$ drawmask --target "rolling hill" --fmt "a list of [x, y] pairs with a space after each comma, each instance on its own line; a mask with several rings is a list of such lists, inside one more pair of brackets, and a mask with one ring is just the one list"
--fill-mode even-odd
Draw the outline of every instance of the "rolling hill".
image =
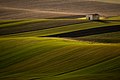
[[[73, 15], [73, 11], [69, 14], [61, 12], [61, 8], [65, 9], [64, 6], [65, 5], [69, 7], [67, 8], [68, 12], [71, 5], [74, 9], [77, 5], [97, 4], [92, 6], [85, 6], [87, 7], [96, 7], [96, 8], [89, 8], [96, 11], [97, 7], [103, 6], [103, 11], [109, 8], [108, 12], [113, 15], [114, 11], [116, 15], [118, 8], [118, 4], [109, 3], [95, 2], [89, 2], [85, 3], [85, 1], [75, 0], [76, 2], [73, 1], [73, 4], [71, 4], [70, 0], [66, 0], [61, 1], [61, 0], [56, 1], [52, 0], [43, 0], [45, 1], [37, 0], [32, 0], [28, 3], [28, 0], [25, 1], [27, 2], [21, 3], [26, 0], [18, 0], [18, 4], [15, 0], [0, 0], [1, 10], [6, 11], [5, 13], [1, 13], [1, 19], [8, 19], [6, 20], [0, 20], [0, 80], [119, 80], [120, 78], [120, 21], [120, 16], [111, 17], [98, 21], [87, 21], [75, 16], [79, 15]], [[59, 12], [55, 13], [50, 11], [49, 16], [55, 18], [45, 19], [33, 19], [37, 13], [41, 16], [36, 18], [41, 18], [42, 15], [40, 15], [41, 12], [35, 12], [40, 6], [49, 5], [51, 9], [56, 7], [56, 8], [60, 7]], [[46, 9], [47, 13], [43, 11], [42, 13], [46, 16], [48, 13], [48, 6]], [[30, 5], [30, 4], [38, 3], [35, 5]], [[12, 5], [10, 4], [16, 3], [16, 5]], [[25, 14], [28, 16], [21, 16]], [[27, 6], [24, 4], [29, 4]], [[86, 8], [84, 6], [81, 8]], [[100, 3], [99, 5], [96, 3]], [[72, 12], [72, 16], [70, 15]], [[32, 14], [31, 16], [28, 14]], [[80, 7], [77, 8], [80, 9]], [[57, 15], [60, 14], [60, 16]]]
[[119, 75], [120, 65], [119, 60], [120, 62], [120, 44], [110, 44], [96, 43], [84, 42], [66, 39], [56, 38], [49, 38], [31, 37], [17, 37], [13, 38], [0, 38], [0, 63], [1, 61], [0, 68], [0, 79], [3, 80], [104, 80], [118, 80], [120, 79]]
[[25, 37], [36, 36], [43, 36], [60, 37], [82, 37], [90, 35], [100, 34], [114, 32], [118, 31], [119, 34], [120, 29], [119, 27], [120, 23], [119, 25], [119, 20], [107, 20], [102, 22], [96, 21], [92, 21], [94, 22], [84, 20], [76, 19], [70, 19], [72, 20], [68, 19], [42, 19], [44, 20], [34, 19], [36, 20], [24, 21], [18, 22], [6, 24], [1, 25], [1, 27], [0, 31], [1, 31], [0, 35], [3, 36], [16, 36], [20, 37], [20, 36], [24, 37], [27, 36]]
[[[30, 18], [28, 19], [33, 18], [31, 19], [36, 18], [45, 18], [62, 17], [74, 15], [84, 15], [90, 13], [98, 13], [102, 15], [103, 16], [116, 16], [120, 15], [119, 10], [120, 12], [120, 4], [110, 3], [101, 2], [97, 1], [78, 0], [43, 0], [45, 1], [37, 0], [11, 0], [13, 1], [9, 0], [0, 0], [0, 11], [2, 16], [0, 16], [0, 19], [21, 19], [21, 18], [23, 19]], [[7, 15], [8, 14], [10, 15]]]

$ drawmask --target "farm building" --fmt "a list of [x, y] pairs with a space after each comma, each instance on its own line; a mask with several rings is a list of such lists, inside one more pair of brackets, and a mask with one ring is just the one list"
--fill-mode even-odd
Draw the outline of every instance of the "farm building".
[[88, 14], [87, 16], [86, 14], [86, 19], [89, 20], [99, 20], [100, 16], [99, 14]]

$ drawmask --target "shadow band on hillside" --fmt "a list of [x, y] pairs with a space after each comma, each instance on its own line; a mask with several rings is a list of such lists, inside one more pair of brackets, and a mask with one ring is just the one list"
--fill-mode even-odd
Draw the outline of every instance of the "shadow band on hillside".
[[[15, 25], [11, 27], [10, 26], [4, 27], [0, 27], [0, 35], [2, 36], [3, 35], [7, 35], [21, 33], [33, 31], [42, 30], [46, 29], [59, 27], [71, 25], [78, 24], [87, 23], [91, 21], [81, 21], [83, 22], [79, 21], [81, 22], [76, 22], [66, 23], [62, 23], [58, 25], [58, 23], [54, 24], [53, 23], [51, 24], [52, 23], [46, 24], [48, 23], [42, 23], [38, 26], [27, 26], [27, 25], [31, 24], [30, 23], [18, 25], [18, 26]], [[46, 26], [47, 26], [47, 27], [46, 28]], [[25, 25], [26, 25], [26, 26], [25, 26]]]
[[120, 22], [120, 20], [96, 20], [96, 22], [107, 23], [116, 22]]
[[80, 37], [92, 35], [105, 33], [114, 32], [120, 31], [120, 25], [117, 25], [113, 26], [108, 26], [104, 27], [94, 28], [83, 30], [76, 31], [72, 32], [65, 33], [53, 35], [46, 36], [49, 37]]
[[69, 16], [65, 16], [59, 17], [47, 18], [50, 19], [73, 19], [86, 17], [86, 15], [71, 15]]

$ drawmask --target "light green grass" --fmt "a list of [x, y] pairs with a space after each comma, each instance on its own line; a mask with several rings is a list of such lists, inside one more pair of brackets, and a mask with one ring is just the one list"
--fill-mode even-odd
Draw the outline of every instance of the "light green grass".
[[[76, 20], [80, 20], [78, 19], [26, 19], [24, 20], [0, 20], [0, 23], [7, 23], [9, 24], [4, 24], [0, 25], [0, 27], [12, 27], [26, 24], [31, 23], [41, 22], [46, 21], [62, 21], [62, 20], [66, 21], [64, 20], [68, 21], [73, 20], [71, 21]], [[14, 23], [10, 23], [10, 22], [14, 22]], [[19, 22], [17, 22], [17, 21], [18, 21]], [[16, 22], [15, 22], [15, 21], [16, 21]]]
[[118, 22], [113, 22], [115, 21], [109, 23], [95, 22], [81, 23], [83, 24], [79, 23], [81, 24], [76, 24], [72, 25], [64, 26], [53, 28], [46, 29], [42, 30], [33, 31], [21, 33], [9, 35], [12, 36], [46, 36], [56, 34], [58, 34], [70, 32], [81, 30], [90, 29], [91, 28], [95, 28], [109, 26], [119, 25], [120, 23]]
[[110, 17], [106, 20], [120, 20], [120, 16], [112, 16], [114, 17]]
[[[5, 24], [0, 25], [0, 27], [12, 27], [25, 24], [38, 22], [45, 21], [47, 20], [44, 19], [35, 19], [31, 20], [22, 20], [17, 22]], [[1, 21], [1, 23], [6, 22], [8, 21]], [[8, 22], [10, 22], [9, 20]]]
[[[0, 63], [1, 61], [0, 68], [0, 79], [3, 80], [28, 80], [36, 78], [39, 78], [35, 80], [87, 80], [92, 79], [99, 80], [99, 79], [103, 80], [106, 74], [110, 79], [111, 76], [111, 80], [115, 79], [115, 77], [119, 77], [119, 73], [117, 73], [119, 69], [120, 65], [119, 63], [120, 59], [119, 57], [120, 55], [120, 44], [110, 44], [94, 43], [79, 41], [66, 39], [58, 38], [48, 38], [28, 37], [18, 37], [14, 38], [10, 37], [12, 38], [0, 38]], [[105, 78], [105, 80], [110, 80], [107, 78]], [[96, 76], [100, 75], [99, 76], [99, 77]], [[116, 69], [115, 71], [113, 70]], [[63, 73], [65, 74], [60, 74]]]
[[[62, 38], [58, 38], [40, 37], [35, 37], [38, 36], [44, 36], [69, 32], [80, 30], [84, 30], [86, 29], [102, 27], [106, 26], [110, 26], [119, 25], [120, 23], [117, 21], [111, 21], [110, 23], [92, 22], [79, 24], [64, 26], [35, 31], [28, 32], [10, 35], [0, 37], [0, 80], [118, 80], [120, 79], [119, 74], [120, 76], [120, 43], [99, 43], [84, 41], [80, 41]], [[119, 32], [116, 32], [112, 33], [108, 33], [90, 36], [87, 37], [92, 38], [109, 38], [113, 40], [115, 39], [119, 39]], [[38, 20], [29, 20], [18, 22], [6, 24], [5, 24], [0, 27], [14, 27], [18, 25], [34, 22], [48, 21], [48, 19], [41, 20], [37, 19]]]

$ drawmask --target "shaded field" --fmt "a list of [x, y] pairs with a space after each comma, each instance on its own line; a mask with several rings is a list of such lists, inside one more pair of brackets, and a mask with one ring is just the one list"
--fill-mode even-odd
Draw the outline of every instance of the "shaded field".
[[102, 42], [103, 44], [103, 42], [107, 43], [105, 42], [110, 43], [120, 43], [120, 31], [116, 32], [113, 32], [100, 34], [92, 35], [81, 37], [77, 37], [73, 39], [88, 41], [98, 42]]
[[[119, 25], [120, 25], [118, 17], [114, 17], [101, 21], [90, 21], [82, 20], [77, 18], [71, 19], [32, 19], [11, 21], [1, 21], [0, 30], [0, 80], [119, 80], [120, 78], [120, 30]], [[69, 34], [69, 36], [64, 38], [56, 38], [51, 35], [61, 35], [63, 34]], [[72, 36], [75, 38], [68, 39], [68, 37], [72, 37]], [[64, 36], [60, 36], [58, 37], [62, 37]], [[75, 33], [78, 32], [77, 34]], [[82, 35], [84, 36], [79, 36]]]
[[[82, 20], [78, 18], [72, 19], [37, 19], [21, 20], [16, 20], [16, 22], [12, 22], [8, 20], [6, 24], [4, 20], [2, 21], [1, 22], [0, 29], [0, 33], [1, 37], [12, 37], [10, 36], [17, 37], [21, 37], [41, 36], [46, 37], [44, 36], [55, 37], [61, 37], [74, 38], [76, 39], [92, 41], [92, 40], [96, 42], [110, 42], [115, 43], [115, 42], [119, 43], [119, 38], [115, 36], [115, 38], [108, 38], [108, 36], [104, 37], [94, 38], [85, 38], [85, 36], [89, 36], [102, 34], [104, 35], [106, 33], [118, 32], [118, 36], [119, 34], [120, 29], [119, 26], [119, 17], [110, 17], [105, 20], [97, 21], [92, 21]], [[113, 35], [115, 34], [110, 34]]]
[[87, 17], [84, 15], [69, 15], [71, 16], [66, 16], [56, 17], [50, 18], [53, 19], [73, 19]]
[[0, 38], [0, 63], [1, 61], [0, 68], [0, 79], [3, 80], [52, 80], [86, 80], [90, 79], [99, 80], [119, 80], [120, 77], [117, 75], [119, 75], [120, 65], [119, 60], [120, 62], [120, 44], [109, 44], [95, 43], [79, 41], [71, 40], [68, 39], [54, 38], [26, 37], [18, 37], [14, 38], [10, 37], [12, 38]]
[[34, 31], [46, 29], [60, 27], [70, 25], [76, 24], [80, 24], [90, 22], [88, 21], [83, 21], [75, 19], [68, 20], [67, 18], [67, 20], [61, 19], [63, 20], [57, 19], [56, 20], [48, 19], [38, 20], [40, 19], [36, 20], [30, 20], [26, 21], [28, 20], [24, 21], [21, 21], [13, 23], [6, 24], [2, 25], [0, 25], [0, 35], [7, 35], [11, 34], [20, 33]]
[[103, 27], [93, 28], [82, 30], [77, 31], [73, 32], [65, 33], [61, 34], [51, 35], [48, 37], [79, 37], [92, 35], [99, 34], [107, 33], [120, 31], [120, 25], [116, 25], [114, 26], [109, 26]]
[[[107, 26], [115, 26], [119, 25], [119, 22], [120, 21], [110, 21], [109, 23], [99, 22], [94, 21], [90, 22], [85, 21], [85, 23], [74, 24], [70, 25], [62, 26], [51, 28], [40, 30], [33, 31], [20, 33], [16, 34], [11, 34], [6, 36], [24, 36], [22, 37], [27, 36], [48, 36], [52, 35], [61, 34], [72, 32], [81, 30], [85, 30], [94, 28], [98, 28], [98, 29], [103, 27], [107, 27], [109, 31], [109, 27]], [[11, 30], [12, 28], [13, 27], [9, 28], [11, 31], [12, 32], [14, 32], [14, 30]], [[118, 27], [114, 27], [117, 28], [119, 29], [119, 26]], [[81, 35], [83, 34], [79, 34], [77, 35]], [[47, 24], [46, 26], [48, 26]], [[16, 28], [15, 26], [14, 28]], [[55, 21], [56, 23], [56, 20]], [[3, 28], [4, 30], [4, 27]], [[86, 33], [87, 35], [87, 32]]]
[[12, 23], [21, 21], [25, 21], [23, 20], [0, 20], [0, 26], [4, 24]]

